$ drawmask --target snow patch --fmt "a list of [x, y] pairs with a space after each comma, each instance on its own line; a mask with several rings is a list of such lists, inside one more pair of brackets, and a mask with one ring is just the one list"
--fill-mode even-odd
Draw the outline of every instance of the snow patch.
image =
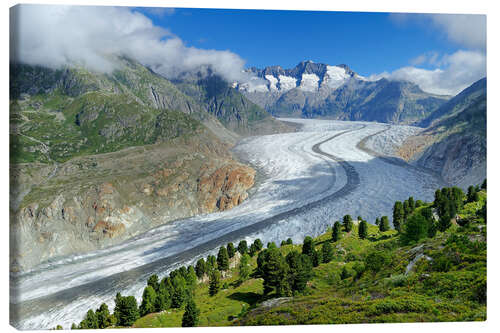
[[319, 78], [316, 74], [307, 74], [303, 73], [302, 76], [301, 82], [299, 88], [304, 91], [308, 91], [313, 92], [318, 90], [318, 83], [320, 79]]
[[327, 66], [327, 71], [324, 77], [323, 81], [321, 85], [324, 86], [328, 87], [332, 89], [335, 89], [339, 87], [345, 83], [350, 77], [351, 76], [347, 74], [345, 69], [341, 67], [335, 66]]
[[297, 83], [297, 81], [295, 78], [287, 76], [281, 75], [280, 74], [278, 78], [279, 80], [279, 89], [282, 91], [287, 91], [292, 89], [296, 87]]
[[265, 77], [269, 82], [269, 89], [272, 90], [278, 90], [277, 86], [278, 80], [272, 75], [265, 75]]

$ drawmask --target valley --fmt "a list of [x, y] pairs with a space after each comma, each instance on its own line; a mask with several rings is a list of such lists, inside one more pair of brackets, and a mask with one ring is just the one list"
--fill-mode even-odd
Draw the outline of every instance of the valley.
[[372, 223], [376, 216], [391, 215], [393, 202], [411, 196], [431, 202], [435, 190], [446, 185], [441, 178], [423, 168], [409, 165], [396, 157], [397, 146], [416, 131], [410, 127], [377, 123], [324, 120], [285, 119], [301, 128], [295, 132], [252, 136], [241, 139], [231, 152], [242, 161], [252, 166], [260, 177], [255, 187], [248, 190], [249, 198], [232, 209], [180, 219], [167, 223], [114, 245], [87, 253], [57, 257], [36, 266], [31, 270], [11, 275], [11, 321], [19, 328], [49, 328], [59, 323], [68, 328], [72, 322], [79, 322], [89, 308], [94, 308], [103, 302], [111, 303], [117, 291], [140, 298], [145, 281], [152, 273], [162, 276], [181, 265], [192, 264], [200, 257], [215, 253], [218, 247], [230, 241], [261, 239], [265, 242], [282, 240], [291, 237], [295, 243], [302, 241], [305, 235], [318, 236], [337, 219], [346, 214], [361, 215]]

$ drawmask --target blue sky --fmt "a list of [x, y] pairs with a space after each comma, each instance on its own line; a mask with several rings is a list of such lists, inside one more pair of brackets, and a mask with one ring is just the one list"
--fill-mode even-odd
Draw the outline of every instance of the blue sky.
[[214, 71], [230, 82], [242, 82], [251, 80], [244, 71], [244, 67], [278, 65], [287, 68], [293, 67], [303, 59], [334, 65], [344, 63], [356, 72], [373, 80], [383, 78], [411, 81], [419, 85], [423, 90], [439, 94], [455, 94], [486, 75], [486, 17], [480, 15], [406, 14], [329, 12], [185, 9], [145, 8], [98, 6], [21, 5], [12, 8], [15, 19], [11, 21], [11, 33], [16, 36], [11, 52], [11, 59], [29, 64], [56, 67], [81, 64], [92, 70], [110, 72], [117, 68], [110, 60], [109, 54], [118, 53], [133, 58], [167, 78], [174, 78], [180, 73], [210, 66]]
[[[442, 54], [450, 54], [456, 52], [461, 46], [447, 38], [446, 34], [438, 30], [430, 28], [418, 19], [402, 20], [388, 13], [321, 12], [303, 11], [237, 10], [211, 9], [193, 9], [157, 10], [137, 8], [157, 25], [166, 28], [183, 40], [187, 46], [205, 49], [230, 50], [246, 60], [246, 66], [255, 66], [260, 68], [271, 65], [280, 65], [286, 68], [294, 67], [299, 61], [306, 60], [328, 63], [332, 65], [344, 63], [360, 74], [369, 75], [386, 71], [391, 72], [401, 67], [411, 65], [412, 60], [425, 53], [434, 52]], [[421, 68], [434, 68], [433, 64], [421, 64]]]

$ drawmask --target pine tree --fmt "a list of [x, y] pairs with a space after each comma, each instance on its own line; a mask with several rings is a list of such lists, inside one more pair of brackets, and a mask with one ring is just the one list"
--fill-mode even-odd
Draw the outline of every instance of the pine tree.
[[142, 316], [144, 316], [155, 311], [155, 307], [156, 299], [157, 296], [155, 290], [149, 285], [147, 285], [144, 290], [142, 297], [142, 302], [139, 309], [141, 317]]
[[233, 258], [236, 252], [236, 248], [235, 250], [233, 243], [231, 243], [231, 242], [227, 244], [227, 250], [228, 256], [229, 258]]
[[185, 280], [180, 274], [175, 276], [172, 280], [172, 284], [173, 290], [171, 296], [172, 302], [171, 306], [173, 307], [171, 308], [181, 308], [183, 305], [186, 299], [187, 295], [187, 285]]
[[83, 329], [98, 329], [99, 327], [98, 320], [96, 315], [92, 309], [91, 309], [89, 310], [88, 310], [84, 319], [80, 324], [80, 328]]
[[332, 231], [332, 240], [333, 242], [337, 242], [341, 237], [341, 225], [339, 221], [336, 221], [333, 226]]
[[427, 219], [419, 213], [416, 213], [410, 216], [403, 226], [401, 234], [401, 240], [403, 244], [408, 244], [412, 242], [416, 242], [423, 238], [428, 237], [429, 233], [429, 223]]
[[257, 250], [257, 251], [261, 251], [263, 249], [263, 245], [262, 241], [258, 238], [252, 243], [256, 245], [255, 246]]
[[137, 305], [137, 301], [134, 296], [127, 296], [123, 297], [118, 293], [115, 299], [115, 309], [114, 314], [116, 318], [118, 326], [132, 326], [135, 321], [139, 318], [139, 310]]
[[366, 239], [368, 235], [368, 226], [366, 221], [362, 220], [359, 224], [358, 233], [359, 238], [364, 239]]
[[408, 218], [411, 213], [410, 205], [409, 204], [408, 200], [405, 200], [403, 203], [404, 219], [405, 221]]
[[386, 216], [382, 216], [379, 227], [380, 232], [384, 232], [389, 230], [390, 229], [388, 217]]
[[194, 268], [191, 264], [188, 268], [188, 272], [185, 280], [188, 287], [192, 289], [196, 286], [197, 280], [197, 276]]
[[289, 287], [288, 280], [288, 272], [289, 268], [284, 257], [282, 255], [280, 250], [276, 248], [267, 249], [263, 268], [264, 290], [264, 294], [267, 295], [274, 291], [279, 296], [284, 296], [289, 295], [291, 291]]
[[245, 254], [241, 257], [240, 262], [238, 267], [239, 275], [239, 281], [242, 282], [249, 278], [251, 272], [251, 268], [249, 265], [250, 258], [249, 255]]
[[380, 226], [380, 219], [377, 217], [375, 221], [375, 225], [378, 226]]
[[286, 244], [289, 245], [293, 245], [293, 240], [290, 238], [289, 237], [286, 241]]
[[401, 227], [404, 222], [404, 216], [405, 214], [404, 210], [403, 205], [400, 201], [396, 201], [394, 205], [393, 212], [393, 224], [395, 229], [399, 232], [401, 229]]
[[307, 282], [311, 279], [312, 275], [312, 263], [310, 257], [306, 255], [300, 254], [297, 250], [293, 250], [288, 253], [285, 259], [287, 264], [289, 268], [289, 284], [291, 289], [296, 292], [301, 292], [306, 289]]
[[313, 250], [312, 259], [313, 267], [317, 267], [321, 264], [323, 260], [322, 255], [322, 251]]
[[447, 214], [440, 216], [437, 227], [439, 231], [443, 232], [447, 230], [450, 226], [451, 228], [451, 216]]
[[101, 329], [111, 326], [111, 315], [109, 311], [109, 309], [106, 303], [102, 303], [100, 307], [96, 310], [96, 316], [98, 324], [98, 328]]
[[485, 178], [481, 186], [481, 189], [486, 190], [487, 186], [487, 183], [486, 178]]
[[168, 289], [162, 284], [160, 284], [160, 287], [156, 297], [154, 306], [156, 312], [160, 312], [166, 310], [171, 307], [171, 302], [170, 293]]
[[157, 275], [155, 274], [154, 274], [148, 279], [147, 284], [147, 285], [151, 286], [157, 293], [159, 289], [159, 280]]
[[333, 261], [334, 254], [332, 245], [328, 242], [325, 242], [322, 246], [321, 250], [323, 263], [329, 263], [332, 259]]
[[267, 245], [267, 249], [277, 248], [276, 244], [274, 243], [276, 242], [269, 242]]
[[217, 258], [217, 265], [219, 270], [223, 271], [227, 271], [229, 268], [229, 259], [227, 251], [225, 247], [220, 247]]
[[414, 198], [410, 196], [408, 200], [409, 210], [410, 208], [410, 213], [413, 213], [415, 209], [415, 203]]
[[244, 254], [248, 252], [248, 246], [246, 240], [243, 240], [239, 242], [238, 247], [238, 252], [243, 255]]
[[192, 297], [190, 297], [186, 304], [185, 311], [182, 318], [182, 327], [193, 327], [197, 326], [199, 319], [199, 314], [200, 312], [195, 303]]
[[250, 256], [251, 257], [252, 257], [258, 252], [257, 245], [254, 243], [252, 243], [250, 247], [248, 252]]
[[469, 203], [474, 201], [474, 195], [476, 192], [475, 188], [474, 186], [470, 186], [468, 187], [467, 196], [467, 202]]
[[212, 270], [216, 270], [217, 268], [217, 260], [215, 256], [213, 255], [209, 255], [207, 258], [207, 263], [206, 267], [207, 267], [206, 273], [209, 274]]
[[209, 283], [209, 292], [210, 296], [212, 296], [216, 295], [221, 288], [221, 275], [219, 271], [215, 270], [210, 274]]
[[345, 232], [349, 232], [351, 231], [353, 227], [353, 223], [352, 218], [350, 215], [345, 215], [343, 218], [343, 222], [344, 230]]
[[202, 258], [201, 258], [197, 261], [195, 269], [197, 277], [200, 279], [203, 277], [206, 272], [206, 264], [204, 259]]
[[312, 257], [314, 250], [315, 245], [313, 240], [310, 236], [306, 236], [303, 243], [302, 252], [304, 254]]

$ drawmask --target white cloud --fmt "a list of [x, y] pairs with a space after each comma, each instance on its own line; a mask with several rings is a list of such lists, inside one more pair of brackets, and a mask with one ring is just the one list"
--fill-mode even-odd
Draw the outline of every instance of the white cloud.
[[452, 41], [467, 48], [482, 50], [486, 49], [486, 15], [456, 14], [428, 14], [433, 23], [440, 28], [444, 30], [448, 38]]
[[426, 64], [435, 65], [439, 65], [439, 53], [435, 52], [428, 52], [414, 58], [410, 60], [410, 64], [414, 66]]
[[11, 59], [34, 65], [41, 65], [54, 68], [79, 63], [97, 71], [108, 72], [115, 69], [113, 62], [108, 59], [110, 54], [122, 54], [137, 60], [161, 74], [171, 78], [181, 71], [193, 70], [201, 66], [211, 66], [214, 71], [230, 80], [242, 79], [244, 62], [239, 56], [229, 51], [205, 50], [186, 46], [182, 40], [165, 29], [154, 25], [151, 20], [142, 14], [123, 7], [52, 6], [48, 5], [21, 5], [12, 8], [10, 13], [11, 41]]
[[440, 32], [451, 41], [465, 48], [486, 51], [486, 15], [470, 14], [425, 14], [403, 13], [391, 13], [389, 17], [396, 25], [401, 26], [413, 22]]
[[[368, 80], [376, 80], [381, 78], [385, 78], [395, 80], [404, 80], [412, 82], [418, 85], [424, 91], [437, 94], [454, 95], [458, 93], [476, 81], [486, 76], [486, 57], [482, 52], [474, 51], [460, 50], [450, 55], [445, 55], [439, 58], [437, 57], [431, 59], [435, 63], [440, 65], [438, 68], [430, 70], [411, 66], [400, 68], [390, 73], [386, 72], [370, 76]], [[428, 55], [422, 55], [422, 59], [428, 62]]]

